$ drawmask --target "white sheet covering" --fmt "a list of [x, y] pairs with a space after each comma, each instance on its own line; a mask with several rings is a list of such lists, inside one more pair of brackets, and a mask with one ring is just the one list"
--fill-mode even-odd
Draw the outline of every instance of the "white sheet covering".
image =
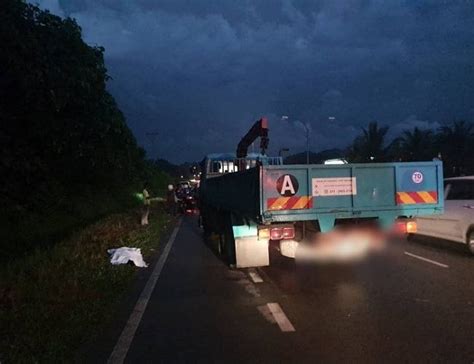
[[143, 259], [140, 248], [121, 247], [116, 249], [108, 249], [107, 253], [108, 252], [111, 256], [110, 262], [114, 265], [126, 264], [131, 261], [138, 267], [146, 267], [148, 266]]

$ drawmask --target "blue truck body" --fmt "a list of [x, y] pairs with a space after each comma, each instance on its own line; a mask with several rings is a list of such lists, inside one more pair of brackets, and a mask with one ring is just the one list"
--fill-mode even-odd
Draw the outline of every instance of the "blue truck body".
[[[270, 222], [318, 220], [322, 231], [330, 230], [337, 219], [377, 217], [385, 227], [400, 216], [408, 217], [422, 215], [438, 214], [443, 212], [443, 185], [442, 164], [438, 162], [415, 162], [411, 163], [387, 163], [328, 165], [311, 165], [264, 166], [260, 171], [260, 207], [261, 221], [265, 223]], [[298, 184], [298, 191], [288, 199], [307, 198], [308, 204], [301, 203], [294, 208], [289, 204], [278, 206], [278, 200], [286, 199], [277, 190], [277, 180], [286, 175], [294, 176]], [[277, 204], [274, 208], [272, 202]]]
[[388, 227], [398, 218], [442, 213], [444, 208], [444, 198], [442, 165], [441, 161], [422, 162], [350, 164], [334, 165], [283, 165], [262, 156], [241, 171], [235, 171], [236, 162], [231, 162], [232, 157], [227, 156], [227, 163], [232, 163], [232, 168], [226, 167], [230, 173], [217, 173], [213, 175], [208, 167], [217, 161], [208, 158], [203, 165], [204, 173], [201, 185], [201, 213], [208, 226], [220, 226], [222, 230], [226, 230], [226, 225], [231, 225], [232, 239], [257, 236], [258, 227], [276, 224], [292, 224], [311, 221], [316, 222], [321, 232], [326, 232], [332, 229], [337, 222], [343, 219], [377, 219], [382, 227]]
[[[444, 204], [442, 162], [429, 162], [352, 164], [336, 165], [262, 165], [245, 171], [225, 174], [218, 177], [202, 180], [202, 198], [205, 203], [219, 210], [232, 212], [258, 223], [288, 222], [318, 220], [322, 231], [329, 231], [336, 219], [361, 218], [378, 218], [385, 226], [400, 216], [408, 217], [443, 213]], [[282, 194], [277, 182], [287, 175], [287, 190]]]

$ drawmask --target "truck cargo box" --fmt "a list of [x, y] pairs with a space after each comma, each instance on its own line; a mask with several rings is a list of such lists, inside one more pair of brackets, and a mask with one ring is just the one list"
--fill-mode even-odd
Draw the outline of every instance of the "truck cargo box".
[[335, 219], [360, 218], [377, 218], [384, 224], [390, 224], [398, 216], [411, 216], [443, 213], [443, 188], [442, 163], [438, 161], [428, 162], [351, 164], [339, 165], [263, 165], [240, 172], [232, 173], [206, 180], [203, 185], [202, 197], [205, 203], [220, 210], [229, 211], [259, 223], [286, 222], [318, 220], [323, 232], [333, 227]]

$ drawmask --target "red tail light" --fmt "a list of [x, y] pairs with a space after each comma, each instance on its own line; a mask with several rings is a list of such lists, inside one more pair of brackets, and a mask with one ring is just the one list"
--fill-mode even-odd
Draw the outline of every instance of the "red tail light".
[[394, 232], [398, 234], [405, 234], [406, 232], [406, 223], [404, 222], [399, 221], [394, 224]]
[[277, 228], [271, 228], [270, 233], [270, 239], [273, 240], [281, 240], [283, 236], [283, 228], [279, 227]]
[[283, 239], [293, 239], [295, 236], [295, 232], [294, 227], [284, 227], [283, 230]]
[[394, 226], [394, 229], [395, 233], [401, 234], [412, 233], [416, 233], [417, 231], [417, 225], [416, 221], [410, 220], [406, 221], [400, 220], [402, 221], [397, 221]]
[[295, 231], [293, 226], [289, 226], [287, 227], [274, 227], [270, 229], [270, 239], [272, 240], [293, 239], [295, 236]]

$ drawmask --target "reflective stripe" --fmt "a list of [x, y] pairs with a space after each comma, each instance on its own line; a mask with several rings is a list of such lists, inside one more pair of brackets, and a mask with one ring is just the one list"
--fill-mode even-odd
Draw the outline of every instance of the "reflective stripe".
[[299, 198], [293, 206], [292, 209], [302, 209], [306, 208], [306, 207], [308, 203], [309, 198], [308, 196], [304, 196], [300, 198]]
[[398, 192], [397, 195], [398, 199], [397, 203], [402, 204], [414, 204], [416, 203], [407, 193], [403, 192]]
[[275, 210], [284, 209], [287, 203], [290, 199], [290, 197], [281, 197], [274, 200], [269, 207], [270, 210]]
[[396, 200], [397, 204], [427, 204], [425, 203], [432, 204], [437, 203], [437, 191], [418, 191], [416, 192], [397, 192], [396, 196]]
[[267, 206], [268, 210], [285, 210], [304, 209], [308, 209], [312, 208], [312, 196], [293, 196], [291, 197], [283, 197], [271, 198], [267, 199]]
[[426, 191], [421, 191], [423, 192], [418, 192], [418, 193], [423, 199], [426, 203], [435, 203], [437, 202], [435, 198], [433, 198], [433, 197], [430, 193]]

